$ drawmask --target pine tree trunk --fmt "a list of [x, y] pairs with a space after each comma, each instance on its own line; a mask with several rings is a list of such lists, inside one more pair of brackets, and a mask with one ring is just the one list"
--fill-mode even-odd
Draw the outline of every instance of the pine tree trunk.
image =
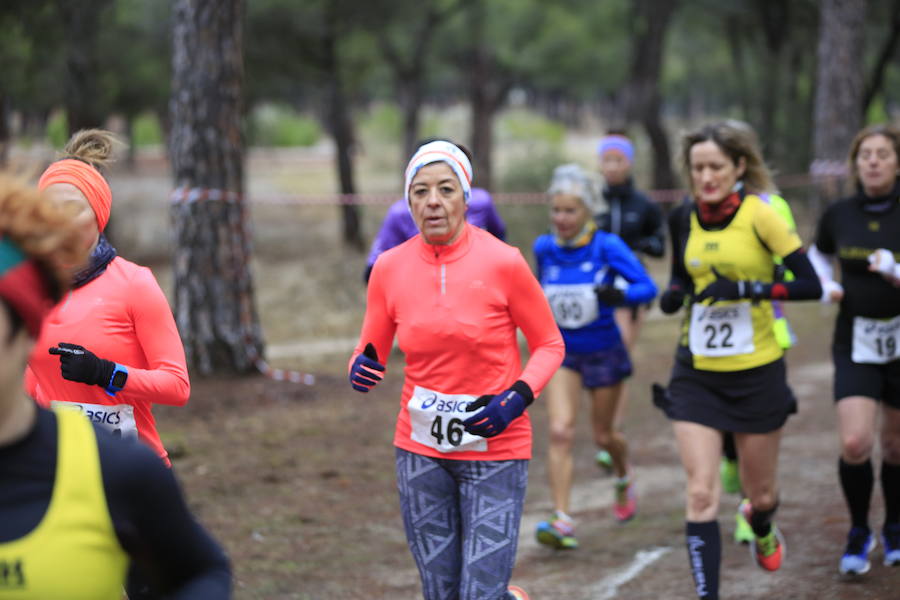
[[834, 165], [843, 161], [854, 136], [861, 125], [861, 112], [864, 90], [863, 74], [864, 66], [863, 60], [866, 0], [823, 0], [821, 4], [817, 75], [813, 141], [814, 158], [818, 161], [829, 161]]
[[65, 105], [69, 134], [82, 129], [101, 127], [104, 119], [104, 107], [98, 102], [97, 91], [101, 70], [98, 66], [97, 40], [102, 12], [112, 4], [112, 0], [82, 0], [78, 1], [63, 1], [57, 3], [63, 25], [65, 57], [65, 68], [63, 82], [65, 93]]
[[172, 120], [169, 142], [175, 185], [171, 213], [175, 240], [174, 263], [176, 320], [184, 342], [189, 363], [203, 374], [251, 372], [263, 352], [263, 341], [254, 302], [250, 262], [250, 243], [244, 194], [242, 119], [241, 115], [243, 73], [242, 52], [243, 0], [176, 0], [173, 11], [173, 77], [170, 109]]

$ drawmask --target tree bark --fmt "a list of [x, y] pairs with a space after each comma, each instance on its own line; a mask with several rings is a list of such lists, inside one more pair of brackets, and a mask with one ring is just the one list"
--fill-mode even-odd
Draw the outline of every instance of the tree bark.
[[862, 116], [864, 117], [871, 103], [883, 87], [884, 75], [900, 41], [900, 0], [894, 0], [891, 11], [890, 30], [882, 46], [866, 86], [862, 106]]
[[84, 129], [102, 126], [105, 114], [102, 98], [98, 92], [100, 71], [97, 44], [97, 34], [100, 30], [100, 21], [103, 11], [112, 4], [112, 0], [56, 0], [63, 25], [64, 38], [65, 64], [63, 87], [65, 92], [65, 107], [69, 133]]
[[861, 125], [863, 94], [863, 59], [866, 0], [822, 0], [817, 57], [818, 63], [814, 115], [813, 144], [814, 158], [818, 161], [843, 161], [853, 137]]
[[626, 117], [629, 122], [640, 122], [644, 127], [650, 139], [653, 150], [653, 187], [657, 189], [670, 189], [675, 187], [676, 181], [672, 168], [670, 148], [667, 135], [660, 116], [662, 103], [659, 85], [665, 36], [677, 4], [677, 0], [636, 0], [632, 6], [632, 61], [629, 80], [622, 98], [624, 104]]
[[322, 40], [323, 71], [326, 77], [326, 120], [336, 146], [338, 173], [340, 192], [345, 197], [341, 205], [344, 243], [360, 252], [365, 251], [366, 245], [362, 235], [359, 207], [351, 200], [355, 192], [355, 182], [352, 156], [355, 142], [352, 123], [349, 113], [348, 104], [341, 75], [338, 42], [339, 29], [338, 22], [340, 17], [336, 3], [328, 3]]
[[486, 18], [485, 3], [481, 0], [472, 3], [470, 11], [470, 38], [472, 42], [469, 70], [471, 118], [471, 149], [473, 156], [474, 177], [479, 187], [492, 189], [493, 177], [493, 124], [496, 113], [504, 102], [511, 86], [509, 78], [498, 72], [494, 65], [495, 61], [490, 49], [490, 43], [485, 39], [484, 24]]
[[176, 0], [173, 10], [173, 77], [170, 107], [172, 122], [169, 143], [175, 186], [171, 213], [175, 236], [174, 263], [176, 320], [185, 345], [188, 361], [202, 373], [248, 373], [262, 357], [264, 345], [253, 296], [253, 284], [249, 266], [251, 250], [244, 196], [244, 183], [241, 114], [243, 75], [242, 38], [243, 0]]

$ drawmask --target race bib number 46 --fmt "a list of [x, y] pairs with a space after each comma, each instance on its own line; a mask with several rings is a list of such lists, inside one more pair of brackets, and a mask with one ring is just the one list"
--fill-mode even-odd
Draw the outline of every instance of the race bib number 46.
[[465, 412], [469, 403], [475, 400], [476, 396], [460, 394], [446, 394], [416, 386], [407, 405], [411, 423], [411, 439], [444, 453], [460, 451], [473, 451], [482, 452], [487, 450], [487, 439], [477, 436], [465, 432], [462, 422], [474, 413]]
[[862, 317], [854, 317], [851, 361], [857, 363], [884, 364], [900, 358], [900, 315], [891, 319], [874, 319]]
[[754, 352], [753, 331], [750, 304], [746, 302], [719, 306], [695, 304], [692, 306], [689, 339], [690, 350], [695, 355], [711, 357], [718, 357], [748, 354]]
[[100, 425], [111, 431], [115, 437], [132, 440], [138, 440], [138, 433], [134, 416], [134, 407], [128, 404], [110, 405], [56, 401], [51, 401], [51, 407], [57, 407], [82, 413], [91, 421]]
[[544, 291], [556, 321], [560, 327], [568, 329], [575, 329], [585, 326], [598, 318], [598, 303], [593, 284], [585, 284], [554, 284], [544, 286]]

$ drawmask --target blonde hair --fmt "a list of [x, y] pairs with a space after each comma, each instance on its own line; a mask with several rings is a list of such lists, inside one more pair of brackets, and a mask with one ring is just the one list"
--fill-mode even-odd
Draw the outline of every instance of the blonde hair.
[[891, 143], [895, 153], [900, 161], [900, 129], [891, 125], [885, 124], [875, 124], [864, 128], [858, 132], [851, 143], [850, 150], [848, 154], [849, 171], [854, 188], [858, 188], [861, 184], [859, 180], [856, 162], [860, 149], [861, 145], [865, 139], [877, 135], [881, 135], [887, 138]]
[[63, 264], [80, 264], [86, 260], [87, 250], [80, 242], [78, 230], [73, 226], [71, 216], [55, 204], [41, 192], [27, 183], [22, 176], [0, 171], [0, 236], [8, 237], [30, 258], [41, 266], [55, 294], [55, 300], [59, 300], [64, 290], [68, 288], [70, 276]]
[[118, 151], [126, 146], [124, 142], [110, 131], [98, 129], [85, 129], [74, 133], [65, 145], [61, 159], [76, 159], [86, 163], [101, 171], [113, 162]]
[[754, 131], [747, 123], [730, 120], [706, 125], [696, 130], [686, 133], [682, 136], [681, 153], [682, 167], [686, 180], [690, 187], [692, 180], [690, 174], [690, 150], [694, 145], [707, 141], [713, 141], [736, 165], [744, 158], [745, 170], [740, 179], [744, 184], [747, 191], [751, 193], [772, 193], [776, 191], [771, 172], [765, 163]]

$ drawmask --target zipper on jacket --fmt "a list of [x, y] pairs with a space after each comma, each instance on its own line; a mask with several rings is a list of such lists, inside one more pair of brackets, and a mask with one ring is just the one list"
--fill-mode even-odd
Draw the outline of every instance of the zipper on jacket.
[[440, 293], [442, 296], [445, 295], [446, 289], [446, 265], [441, 263], [440, 268]]

